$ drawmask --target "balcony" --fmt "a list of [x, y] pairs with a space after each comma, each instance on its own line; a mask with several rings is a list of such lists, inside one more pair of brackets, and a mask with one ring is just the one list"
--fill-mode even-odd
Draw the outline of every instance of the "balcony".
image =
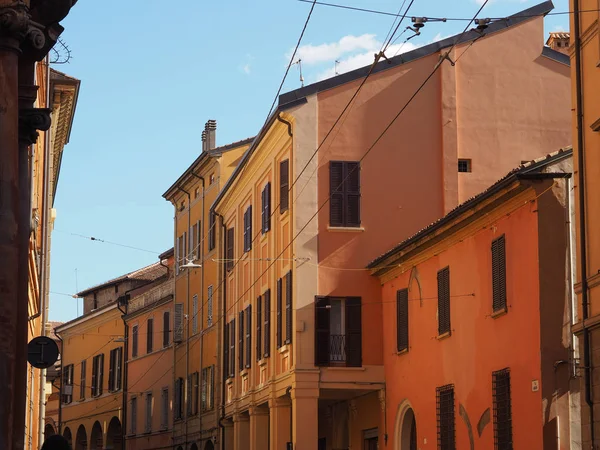
[[128, 313], [132, 313], [153, 304], [170, 296], [173, 296], [174, 286], [173, 280], [169, 280], [131, 299], [128, 305]]

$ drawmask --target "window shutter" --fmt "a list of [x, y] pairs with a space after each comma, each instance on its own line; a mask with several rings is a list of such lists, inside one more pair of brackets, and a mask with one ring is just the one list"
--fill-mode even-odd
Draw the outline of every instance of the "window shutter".
[[226, 247], [226, 270], [231, 271], [234, 265], [234, 229], [233, 227], [228, 229], [227, 228]]
[[209, 216], [209, 251], [213, 250], [215, 248], [216, 244], [216, 217], [215, 212], [211, 210]]
[[86, 380], [86, 369], [87, 363], [86, 365], [86, 360], [81, 361], [81, 369], [80, 390], [80, 397], [81, 399], [85, 399], [86, 395], [85, 396]]
[[497, 312], [506, 310], [507, 306], [506, 291], [506, 268], [505, 245], [505, 236], [503, 235], [492, 242], [492, 259], [493, 311]]
[[183, 332], [183, 315], [184, 307], [183, 303], [175, 303], [175, 312], [174, 323], [173, 338], [176, 343], [182, 342]]
[[248, 209], [244, 212], [243, 221], [243, 248], [244, 252], [247, 252], [248, 236]]
[[289, 207], [289, 160], [287, 159], [280, 162], [280, 213], [287, 211]]
[[137, 431], [137, 426], [136, 428], [137, 422], [137, 398], [135, 397], [131, 399], [131, 433], [135, 435]]
[[162, 394], [161, 398], [162, 402], [161, 413], [161, 428], [167, 428], [168, 426], [168, 415], [169, 403], [168, 388], [166, 388], [162, 390]]
[[249, 205], [244, 215], [244, 251], [247, 252], [251, 250], [252, 244], [252, 205]]
[[359, 227], [361, 223], [360, 216], [360, 164], [357, 162], [346, 162], [346, 172], [344, 176], [346, 180], [344, 183], [345, 204], [346, 208], [345, 213], [345, 222], [344, 226], [351, 227]]
[[330, 161], [330, 226], [336, 226], [340, 227], [344, 225], [344, 195], [342, 181], [343, 183], [343, 162]]
[[167, 347], [169, 344], [170, 313], [169, 311], [165, 311], [163, 314], [163, 347]]
[[456, 450], [455, 431], [454, 395], [454, 387], [452, 384], [436, 388], [437, 419], [438, 437], [438, 449], [443, 450]]
[[346, 317], [346, 348], [347, 356], [346, 365], [349, 367], [362, 367], [362, 316], [361, 297], [347, 297], [345, 309]]
[[132, 331], [132, 358], [134, 358], [138, 356], [138, 326], [133, 326]]
[[199, 391], [199, 384], [200, 382], [199, 377], [199, 373], [197, 370], [194, 374], [193, 379], [193, 414], [197, 414], [198, 413]]
[[271, 301], [270, 294], [271, 292], [269, 288], [265, 293], [264, 321], [264, 352], [263, 354], [265, 358], [270, 357], [270, 345], [271, 341], [270, 336], [271, 326], [270, 328], [271, 308]]
[[260, 295], [257, 299], [256, 308], [256, 357], [257, 361], [261, 359], [263, 353], [262, 344], [263, 346], [262, 339], [262, 298]]
[[176, 378], [174, 389], [175, 389], [174, 402], [174, 418], [176, 419], [180, 419], [181, 417], [181, 393], [180, 388], [181, 382], [179, 377], [177, 380]]
[[201, 408], [202, 412], [203, 412], [207, 410], [207, 374], [208, 368], [203, 368], [205, 369], [202, 369], [201, 392]]
[[97, 370], [97, 363], [96, 358], [98, 357], [94, 357], [92, 361], [92, 370], [91, 389], [91, 393], [92, 397], [96, 396], [97, 394], [97, 389], [96, 391], [97, 383], [97, 379], [98, 375]]
[[409, 338], [409, 328], [408, 305], [408, 289], [397, 290], [397, 350], [400, 351], [408, 350]]
[[290, 270], [286, 275], [286, 334], [285, 344], [292, 342], [293, 323], [292, 300], [292, 273]]
[[229, 324], [225, 324], [224, 336], [223, 365], [223, 373], [225, 374], [225, 378], [228, 378], [229, 374], [229, 337], [230, 335]]
[[194, 294], [193, 299], [193, 303], [192, 308], [193, 312], [192, 321], [192, 332], [197, 334], [198, 330], [198, 296]]
[[276, 325], [277, 329], [276, 331], [277, 335], [277, 348], [280, 348], [282, 345], [282, 279], [280, 278], [277, 282], [277, 296], [276, 300], [277, 304], [276, 307], [277, 321]]
[[98, 388], [98, 395], [102, 395], [103, 391], [104, 361], [104, 354], [100, 354], [102, 355], [99, 355], [99, 367]]
[[230, 362], [229, 366], [230, 374], [229, 372], [230, 377], [235, 377], [235, 344], [236, 340], [235, 327], [235, 317], [230, 324]]
[[252, 305], [248, 305], [246, 309], [246, 337], [245, 350], [246, 354], [245, 359], [245, 367], [250, 369], [251, 365], [251, 344], [252, 338], [251, 340], [252, 314]]
[[146, 422], [145, 431], [148, 433], [152, 431], [152, 395], [153, 394], [149, 393], [146, 396]]
[[123, 349], [124, 348], [120, 347], [116, 349], [116, 367], [115, 382], [115, 386], [116, 390], [120, 390], [122, 386], [122, 351]]
[[147, 353], [151, 353], [153, 350], [153, 336], [154, 338], [153, 329], [153, 319], [149, 318], [147, 322]]
[[239, 325], [238, 336], [239, 344], [238, 353], [239, 371], [242, 371], [244, 368], [244, 312], [243, 310], [239, 312]]
[[327, 297], [315, 297], [315, 366], [328, 366], [330, 358], [330, 309], [328, 308], [330, 305], [330, 299]]
[[208, 287], [207, 300], [207, 326], [212, 326], [213, 322], [213, 287], [212, 285]]
[[193, 396], [192, 383], [192, 376], [190, 373], [187, 377], [186, 396], [187, 403], [186, 414], [189, 418], [193, 413], [193, 401], [192, 394]]
[[209, 409], [212, 409], [214, 405], [214, 371], [215, 367], [213, 364], [210, 368], [210, 381], [209, 385], [210, 393], [208, 397], [209, 401]]
[[109, 369], [108, 390], [110, 391], [114, 391], [115, 389], [114, 383], [115, 361], [115, 349], [114, 349], [110, 351]]
[[270, 230], [271, 218], [271, 184], [272, 183], [268, 182], [262, 192], [262, 230], [263, 234]]
[[201, 221], [197, 221], [197, 235], [196, 240], [197, 244], [195, 249], [194, 252], [197, 258], [197, 259], [202, 260], [203, 252], [204, 254], [203, 246], [202, 225]]
[[437, 277], [438, 287], [438, 331], [439, 335], [450, 332], [451, 328], [450, 317], [450, 292], [449, 269], [448, 267], [438, 271]]

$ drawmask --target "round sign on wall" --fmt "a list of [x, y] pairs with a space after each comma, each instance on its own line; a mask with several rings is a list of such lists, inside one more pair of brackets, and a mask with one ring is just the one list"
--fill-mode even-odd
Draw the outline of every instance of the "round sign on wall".
[[34, 367], [40, 369], [45, 369], [50, 367], [58, 360], [59, 350], [55, 341], [49, 337], [45, 336], [39, 336], [32, 339], [28, 344], [28, 362]]

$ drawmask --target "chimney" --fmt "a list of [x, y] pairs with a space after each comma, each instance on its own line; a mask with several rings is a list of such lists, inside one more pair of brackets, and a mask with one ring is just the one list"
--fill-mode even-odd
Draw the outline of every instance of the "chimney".
[[206, 152], [207, 148], [206, 142], [207, 138], [207, 134], [206, 129], [202, 131], [202, 152]]
[[216, 120], [211, 119], [206, 123], [205, 127], [207, 142], [207, 149], [208, 151], [213, 150], [216, 146], [216, 132], [217, 124]]
[[555, 50], [567, 55], [569, 54], [570, 34], [569, 32], [551, 32], [547, 41], [546, 40], [546, 45], [554, 50]]

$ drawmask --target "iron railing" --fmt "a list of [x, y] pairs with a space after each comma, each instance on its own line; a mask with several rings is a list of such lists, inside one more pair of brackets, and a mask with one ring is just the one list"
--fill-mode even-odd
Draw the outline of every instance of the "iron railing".
[[329, 357], [330, 363], [346, 363], [347, 345], [347, 341], [345, 335], [330, 335], [330, 346]]

